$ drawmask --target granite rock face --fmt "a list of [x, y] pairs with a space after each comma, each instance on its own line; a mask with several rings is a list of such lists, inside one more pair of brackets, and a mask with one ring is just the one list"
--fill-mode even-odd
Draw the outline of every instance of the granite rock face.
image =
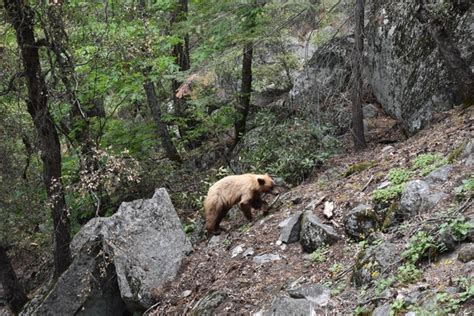
[[[444, 110], [460, 103], [459, 93], [438, 50], [436, 45], [428, 32], [428, 25], [422, 25], [416, 16], [418, 9], [416, 1], [375, 0], [368, 7], [369, 15], [377, 18], [367, 20], [366, 32], [367, 40], [366, 46], [367, 52], [367, 61], [366, 78], [375, 96], [386, 112], [400, 120], [408, 132], [413, 133], [424, 127], [431, 120], [433, 111]], [[445, 26], [460, 51], [462, 56], [472, 68], [474, 60], [470, 57], [473, 51], [474, 43], [472, 28], [474, 24], [474, 17], [470, 12], [466, 1], [461, 1], [456, 5], [442, 7], [441, 15], [448, 17]]]

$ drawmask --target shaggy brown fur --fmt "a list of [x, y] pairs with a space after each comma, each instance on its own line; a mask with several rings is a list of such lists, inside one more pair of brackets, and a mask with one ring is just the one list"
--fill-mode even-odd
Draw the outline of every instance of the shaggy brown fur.
[[219, 234], [219, 224], [232, 206], [238, 203], [242, 212], [248, 220], [252, 220], [252, 209], [259, 209], [266, 206], [265, 202], [261, 200], [262, 193], [272, 193], [274, 182], [272, 178], [267, 174], [263, 175], [250, 174], [228, 176], [218, 181], [210, 187], [206, 198], [204, 202], [205, 216], [206, 222], [205, 226], [209, 234]]

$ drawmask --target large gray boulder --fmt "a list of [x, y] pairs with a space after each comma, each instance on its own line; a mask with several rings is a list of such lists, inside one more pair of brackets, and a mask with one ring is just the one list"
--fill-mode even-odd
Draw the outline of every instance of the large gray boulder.
[[300, 235], [300, 242], [304, 251], [307, 252], [312, 252], [318, 248], [324, 245], [332, 244], [338, 241], [341, 237], [337, 233], [331, 226], [321, 223], [317, 216], [316, 216], [310, 211], [304, 211], [302, 219], [302, 223]]
[[[175, 277], [186, 254], [191, 251], [191, 246], [182, 229], [180, 221], [165, 189], [156, 189], [153, 198], [122, 203], [117, 213], [108, 218], [96, 218], [87, 223], [74, 238], [71, 244], [71, 249], [74, 259], [73, 263], [56, 283], [37, 309], [41, 314], [60, 315], [72, 315], [80, 312], [86, 315], [118, 315], [117, 310], [108, 311], [109, 306], [125, 307], [130, 311], [142, 311], [150, 307], [155, 302], [151, 296], [152, 290], [159, 287], [165, 282]], [[99, 278], [96, 271], [106, 271], [106, 278]]]
[[[370, 2], [368, 6], [369, 16], [376, 17], [367, 20], [366, 32], [367, 46], [366, 77], [376, 97], [386, 112], [400, 120], [404, 126], [406, 130], [413, 133], [422, 128], [431, 120], [433, 111], [444, 110], [460, 103], [459, 94], [440, 53], [428, 32], [428, 25], [421, 24], [416, 16], [418, 9], [417, 1], [378, 0]], [[474, 43], [472, 28], [474, 17], [471, 10], [462, 9], [462, 2], [466, 5], [469, 1], [461, 1], [455, 5], [446, 5], [437, 13], [445, 11], [443, 24], [453, 39], [456, 46], [460, 49], [462, 57], [473, 67], [471, 55]]]
[[419, 213], [430, 209], [434, 207], [442, 200], [449, 196], [443, 192], [433, 192], [430, 186], [426, 181], [420, 180], [414, 180], [408, 182], [405, 186], [404, 190], [402, 193], [400, 204], [400, 207], [397, 212], [398, 215], [403, 218], [410, 218]]
[[75, 257], [71, 265], [61, 276], [48, 292], [47, 290], [43, 296], [33, 298], [31, 302], [22, 311], [21, 315], [121, 315], [127, 311], [127, 307], [121, 298], [114, 265], [108, 256], [104, 253], [101, 237], [97, 238], [86, 243]]

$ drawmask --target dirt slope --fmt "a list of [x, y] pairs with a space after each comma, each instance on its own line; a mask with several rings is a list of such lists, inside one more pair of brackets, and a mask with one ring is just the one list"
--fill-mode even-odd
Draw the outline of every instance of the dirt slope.
[[[227, 293], [226, 297], [215, 311], [219, 313], [254, 313], [267, 309], [275, 295], [296, 284], [317, 283], [329, 285], [333, 294], [328, 310], [352, 314], [362, 297], [361, 289], [353, 286], [350, 279], [360, 245], [345, 236], [343, 222], [344, 214], [360, 203], [371, 203], [371, 193], [386, 177], [391, 168], [409, 166], [416, 156], [422, 153], [439, 153], [446, 158], [458, 145], [474, 137], [474, 112], [472, 108], [465, 110], [459, 109], [439, 114], [437, 123], [406, 140], [386, 144], [403, 138], [393, 120], [379, 117], [369, 122], [369, 149], [360, 153], [348, 152], [335, 157], [326, 163], [325, 170], [319, 170], [304, 184], [281, 196], [276, 204], [278, 208], [271, 211], [270, 215], [263, 217], [259, 214], [254, 222], [247, 224], [242, 215], [232, 220], [224, 220], [223, 227], [229, 231], [220, 236], [219, 242], [213, 246], [204, 241], [194, 246], [194, 251], [187, 259], [179, 275], [174, 281], [154, 292], [157, 302], [152, 314], [178, 313], [183, 314], [190, 312], [199, 300], [212, 291]], [[321, 202], [314, 210], [323, 222], [332, 225], [345, 238], [325, 251], [322, 262], [311, 260], [301, 249], [299, 243], [284, 245], [277, 243], [279, 232], [278, 224], [292, 214], [303, 209], [314, 201]], [[468, 266], [456, 260], [456, 253], [450, 253], [433, 262], [426, 262], [422, 264], [423, 274], [419, 281], [410, 285], [399, 285], [396, 291], [403, 293], [422, 283], [427, 283], [432, 288], [447, 288], [456, 276], [467, 276], [472, 278], [472, 265]], [[403, 230], [394, 229], [385, 231], [382, 237], [404, 247], [417, 227], [440, 212], [454, 206], [454, 195], [426, 213], [404, 223], [409, 229]], [[444, 192], [450, 192], [474, 171], [456, 161], [453, 172], [448, 181], [442, 184]], [[362, 162], [372, 162], [373, 167], [344, 177], [350, 165]], [[329, 220], [322, 215], [324, 201], [335, 202], [334, 216]], [[266, 263], [256, 263], [252, 258], [264, 254], [277, 254], [281, 259]], [[239, 245], [244, 251], [232, 258], [232, 250]], [[464, 215], [473, 216], [473, 208], [463, 209]], [[252, 255], [242, 256], [249, 249], [254, 250]], [[471, 302], [460, 309], [468, 312]], [[344, 139], [345, 145], [350, 148], [349, 139]]]

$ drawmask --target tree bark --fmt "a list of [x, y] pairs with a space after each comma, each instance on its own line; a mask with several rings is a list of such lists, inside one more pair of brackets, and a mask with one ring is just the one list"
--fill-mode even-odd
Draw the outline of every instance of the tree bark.
[[173, 161], [180, 162], [182, 161], [172, 141], [168, 131], [167, 126], [161, 119], [161, 111], [159, 102], [156, 94], [155, 87], [154, 83], [148, 80], [144, 84], [144, 90], [145, 90], [149, 106], [156, 124], [156, 131], [159, 138], [162, 142], [167, 158]]
[[[192, 120], [186, 112], [186, 97], [178, 98], [176, 95], [177, 91], [182, 84], [182, 81], [177, 79], [173, 79], [171, 84], [173, 100], [173, 106], [176, 117], [183, 118], [187, 121], [186, 127], [178, 124], [179, 131], [182, 138], [186, 137], [189, 128], [194, 126], [198, 123]], [[190, 69], [189, 39], [189, 37], [186, 33], [183, 37], [181, 42], [173, 46], [172, 55], [175, 59], [180, 71], [185, 71]], [[185, 21], [187, 19], [188, 9], [188, 0], [177, 0], [176, 8], [175, 9], [171, 16], [170, 25]], [[194, 144], [190, 144], [192, 149], [193, 145]]]
[[353, 56], [353, 78], [352, 101], [352, 131], [354, 146], [356, 150], [361, 150], [367, 147], [364, 134], [363, 115], [361, 102], [361, 98], [363, 87], [362, 74], [363, 52], [364, 9], [364, 0], [356, 0], [354, 13], [355, 17], [355, 44]]
[[43, 163], [43, 180], [51, 205], [54, 228], [54, 276], [57, 277], [66, 270], [71, 261], [71, 255], [69, 247], [70, 239], [70, 226], [61, 178], [61, 158], [59, 138], [47, 104], [48, 93], [44, 76], [41, 70], [38, 48], [35, 41], [33, 19], [33, 11], [21, 0], [4, 0], [4, 5], [8, 16], [15, 30], [27, 82], [28, 96], [26, 102], [28, 111], [33, 121], [39, 139], [41, 152], [41, 159]]
[[0, 244], [0, 281], [2, 284], [5, 294], [6, 301], [9, 308], [11, 309], [13, 313], [18, 314], [21, 310], [24, 305], [28, 302], [28, 298], [18, 280], [7, 253], [7, 248]]
[[240, 90], [238, 112], [239, 116], [235, 123], [235, 143], [238, 143], [244, 134], [245, 134], [247, 117], [250, 109], [250, 103], [252, 84], [252, 70], [253, 48], [253, 43], [251, 42], [246, 44], [245, 45], [243, 51], [241, 92]]
[[467, 106], [474, 104], [474, 75], [468, 63], [463, 59], [460, 51], [442, 21], [431, 15], [425, 7], [423, 0], [418, 0], [419, 8], [417, 15], [418, 20], [427, 26], [426, 28], [436, 45], [448, 69], [451, 78], [456, 83], [458, 92], [462, 97], [464, 105]]

